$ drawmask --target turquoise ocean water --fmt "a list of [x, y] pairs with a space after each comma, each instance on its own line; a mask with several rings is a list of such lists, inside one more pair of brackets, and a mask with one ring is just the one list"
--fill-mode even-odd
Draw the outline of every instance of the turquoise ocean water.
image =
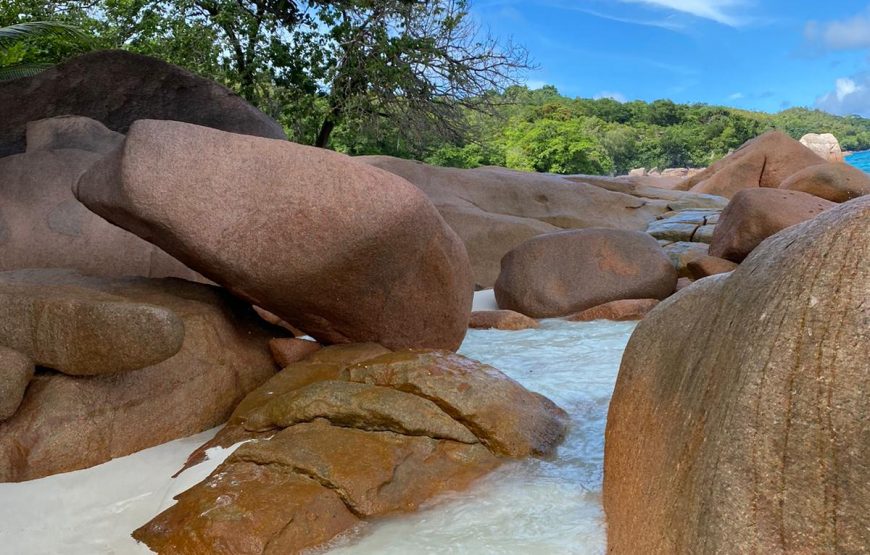
[[861, 151], [846, 157], [846, 162], [866, 172], [870, 173], [870, 151]]

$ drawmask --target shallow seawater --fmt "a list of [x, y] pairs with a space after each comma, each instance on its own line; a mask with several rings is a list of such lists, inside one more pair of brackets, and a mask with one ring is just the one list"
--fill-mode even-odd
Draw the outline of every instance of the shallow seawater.
[[622, 353], [635, 324], [607, 322], [569, 323], [558, 320], [543, 321], [541, 329], [520, 331], [470, 330], [459, 353], [495, 366], [530, 389], [550, 397], [571, 415], [571, 430], [553, 461], [530, 460], [508, 464], [481, 480], [472, 489], [437, 500], [432, 507], [416, 513], [378, 522], [348, 544], [330, 551], [329, 555], [420, 554], [596, 554], [605, 552], [603, 516], [600, 499], [606, 414]]
[[[604, 529], [600, 499], [605, 418], [621, 355], [635, 324], [606, 322], [576, 323], [548, 320], [537, 330], [516, 331], [470, 330], [459, 352], [497, 367], [522, 384], [553, 399], [569, 413], [573, 422], [568, 437], [552, 461], [530, 460], [506, 464], [467, 491], [442, 497], [421, 511], [368, 525], [361, 535], [332, 549], [329, 555], [504, 554], [596, 554], [604, 552]], [[0, 484], [0, 553], [85, 555], [150, 553], [130, 537], [131, 532], [174, 503], [172, 497], [203, 479], [232, 449], [220, 450], [209, 460], [183, 473], [177, 480], [170, 478], [194, 448], [214, 435], [215, 430], [178, 440], [85, 470], [58, 475], [19, 484]]]
[[852, 154], [846, 157], [845, 161], [850, 164], [866, 172], [870, 172], [870, 151], [861, 151]]

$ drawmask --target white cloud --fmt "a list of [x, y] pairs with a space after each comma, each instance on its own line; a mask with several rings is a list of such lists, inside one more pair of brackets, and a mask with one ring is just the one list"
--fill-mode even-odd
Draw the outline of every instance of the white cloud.
[[845, 77], [837, 79], [833, 90], [817, 98], [815, 104], [817, 108], [838, 115], [859, 115], [870, 118], [870, 71], [850, 77]]
[[603, 91], [592, 97], [595, 99], [599, 99], [608, 98], [616, 101], [620, 103], [628, 102], [626, 96], [621, 93], [617, 92], [607, 91]]
[[730, 100], [737, 100], [742, 99], [746, 96], [741, 92], [736, 92], [728, 96], [729, 101]]
[[805, 25], [804, 35], [808, 42], [827, 50], [848, 50], [870, 48], [870, 6], [863, 11], [848, 19], [824, 22], [810, 21]]
[[619, 0], [628, 3], [640, 3], [676, 11], [711, 20], [729, 26], [739, 26], [746, 21], [742, 18], [732, 13], [734, 9], [744, 6], [747, 2], [746, 0]]

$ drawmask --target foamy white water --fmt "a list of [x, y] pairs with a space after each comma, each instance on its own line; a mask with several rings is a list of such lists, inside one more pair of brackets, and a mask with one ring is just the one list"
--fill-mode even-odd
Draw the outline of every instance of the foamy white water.
[[[621, 356], [635, 324], [606, 322], [576, 323], [553, 320], [544, 321], [540, 329], [519, 331], [470, 330], [459, 352], [497, 367], [522, 384], [553, 399], [569, 413], [573, 423], [568, 437], [552, 461], [531, 460], [507, 464], [477, 483], [471, 490], [442, 497], [415, 514], [382, 520], [367, 527], [361, 536], [331, 550], [329, 555], [422, 554], [596, 554], [604, 552], [604, 531], [600, 497], [606, 412]], [[215, 452], [213, 458], [174, 479], [168, 478], [182, 465], [190, 451], [211, 437], [212, 431], [149, 449], [93, 468], [18, 484], [0, 484], [0, 551], [24, 555], [54, 553], [77, 555], [149, 553], [130, 538], [129, 533], [172, 504], [172, 496], [202, 480], [232, 449]]]

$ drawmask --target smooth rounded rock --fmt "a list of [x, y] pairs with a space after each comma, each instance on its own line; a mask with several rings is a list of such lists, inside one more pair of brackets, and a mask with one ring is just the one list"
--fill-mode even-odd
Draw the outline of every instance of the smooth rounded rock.
[[68, 115], [84, 116], [98, 121], [114, 132], [125, 133], [134, 121], [148, 118], [183, 121], [233, 132], [279, 139], [287, 139], [280, 124], [252, 106], [235, 93], [220, 84], [158, 59], [122, 50], [99, 50], [80, 55], [32, 76], [0, 82], [0, 157], [25, 151], [25, 129], [28, 122]]
[[809, 167], [792, 175], [780, 184], [780, 189], [804, 192], [829, 201], [840, 203], [865, 195], [870, 194], [870, 175], [863, 171], [848, 164], [842, 163], [829, 163]]
[[739, 263], [747, 256], [765, 239], [786, 228], [815, 217], [836, 204], [803, 192], [780, 189], [757, 189], [742, 191], [735, 196], [723, 212], [714, 232], [709, 249], [709, 255]]
[[739, 265], [731, 261], [713, 256], [702, 256], [688, 262], [687, 267], [688, 272], [691, 277], [696, 280], [710, 276], [730, 272], [737, 268]]
[[661, 302], [657, 299], [625, 299], [602, 304], [564, 318], [565, 320], [577, 322], [584, 322], [598, 320], [625, 321], [640, 320], [644, 318], [648, 312], [657, 306]]
[[643, 232], [601, 229], [589, 229], [548, 234], [531, 239], [508, 253], [502, 260], [502, 271], [494, 288], [499, 307], [519, 312], [537, 318], [565, 316], [614, 300], [645, 298], [665, 298], [673, 292], [677, 277], [675, 269], [655, 239]]
[[9, 347], [29, 356], [36, 364], [75, 376], [89, 376], [116, 373], [139, 369], [164, 361], [177, 353], [183, 344], [185, 332], [184, 323], [172, 310], [128, 297], [110, 281], [61, 270], [19, 270], [0, 273], [0, 311], [4, 316], [0, 321], [0, 345]]
[[508, 310], [486, 310], [472, 312], [469, 327], [475, 329], [493, 329], [513, 331], [538, 328], [540, 324], [534, 319], [514, 311]]
[[[274, 336], [275, 329], [262, 322], [248, 305], [216, 287], [170, 279], [131, 278], [106, 280], [88, 278], [99, 282], [107, 295], [164, 309], [182, 319], [184, 332], [182, 348], [173, 356], [145, 368], [99, 376], [72, 376], [48, 370], [40, 371], [30, 382], [23, 401], [13, 417], [0, 424], [0, 482], [27, 480], [89, 467], [150, 447], [195, 434], [223, 423], [245, 395], [274, 375], [275, 367], [267, 348], [267, 341]], [[144, 343], [153, 338], [142, 336], [139, 341]]]
[[870, 369], [868, 362], [870, 278], [870, 197], [863, 197], [835, 207], [764, 241], [734, 272], [705, 278], [662, 303], [638, 325], [625, 350], [607, 420], [603, 496], [609, 553], [862, 553], [870, 543], [870, 465], [870, 436], [868, 432]]

